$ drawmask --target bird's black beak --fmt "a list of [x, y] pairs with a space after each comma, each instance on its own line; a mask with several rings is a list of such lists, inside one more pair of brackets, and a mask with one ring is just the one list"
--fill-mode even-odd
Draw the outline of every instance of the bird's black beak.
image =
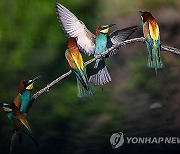
[[109, 28], [117, 24], [111, 24], [107, 26], [109, 27]]
[[139, 12], [142, 16], [143, 12], [143, 11], [139, 11]]
[[41, 77], [42, 76], [37, 76], [39, 77], [35, 77], [34, 79], [27, 80], [26, 86], [26, 90], [32, 90], [33, 88], [33, 84], [37, 79]]
[[35, 77], [32, 81], [32, 84], [34, 82], [42, 76], [37, 76], [39, 77]]

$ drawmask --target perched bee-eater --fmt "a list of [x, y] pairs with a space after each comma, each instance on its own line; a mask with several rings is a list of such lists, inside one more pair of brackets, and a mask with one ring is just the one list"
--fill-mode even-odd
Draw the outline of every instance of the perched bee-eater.
[[[115, 31], [110, 34], [108, 34], [109, 32], [109, 28], [115, 25], [116, 24], [109, 24], [111, 25], [106, 25], [98, 26], [96, 30], [95, 45], [94, 55], [102, 54], [105, 50], [109, 48], [114, 44], [119, 43], [125, 40], [136, 30], [137, 30], [137, 26], [130, 27]], [[97, 59], [96, 61], [92, 75], [90, 77], [89, 81], [94, 84], [97, 85], [103, 85], [111, 81], [111, 78], [109, 74], [105, 63], [105, 59], [113, 55], [117, 52], [117, 49], [113, 50], [102, 58], [101, 59]]]
[[[58, 18], [62, 27], [62, 28], [67, 35], [69, 37], [73, 37], [77, 38], [77, 42], [79, 49], [89, 55], [92, 54], [96, 55], [100, 54], [110, 47], [114, 44], [116, 44], [120, 43], [125, 40], [136, 30], [137, 30], [137, 26], [129, 27], [121, 30], [117, 30], [108, 35], [109, 29], [112, 26], [116, 24], [114, 24], [106, 25], [97, 27], [96, 34], [97, 35], [95, 35], [89, 31], [83, 22], [81, 21], [72, 13], [66, 8], [64, 6], [57, 2], [56, 4], [56, 8], [58, 16]], [[90, 78], [90, 82], [97, 85], [103, 85], [110, 81], [111, 81], [110, 75], [109, 74], [105, 65], [105, 59], [114, 54], [119, 50], [117, 49], [112, 51], [103, 58], [97, 60], [91, 77]]]
[[85, 67], [81, 53], [80, 53], [78, 48], [76, 39], [72, 37], [69, 37], [67, 43], [67, 49], [65, 53], [66, 58], [72, 70], [75, 74], [77, 79], [78, 95], [78, 97], [82, 98], [85, 97], [89, 97], [94, 94], [95, 91], [91, 84], [88, 81], [87, 75], [86, 72], [86, 67]]
[[[32, 135], [32, 131], [31, 131], [30, 127], [26, 118], [26, 114], [28, 111], [31, 105], [30, 102], [30, 94], [33, 88], [33, 84], [39, 77], [34, 78], [36, 79], [30, 80], [25, 80], [21, 81], [18, 88], [18, 92], [19, 92], [17, 96], [14, 100], [13, 102], [7, 103], [2, 103], [0, 104], [3, 108], [7, 115], [7, 116], [10, 120], [14, 126], [15, 127], [14, 131], [21, 133], [21, 132], [27, 135], [38, 145], [38, 143]], [[21, 137], [19, 134], [19, 138]]]
[[39, 78], [41, 77], [39, 76], [33, 79], [27, 80], [22, 80], [19, 85], [18, 90], [18, 94], [14, 101], [16, 105], [20, 110], [21, 114], [22, 112], [23, 114], [28, 112], [32, 104], [32, 102], [30, 102], [31, 91], [33, 90], [34, 86], [34, 82]]
[[143, 30], [144, 36], [146, 40], [146, 44], [149, 55], [147, 66], [155, 69], [157, 75], [157, 69], [162, 68], [163, 68], [163, 65], [160, 56], [161, 45], [160, 40], [160, 34], [158, 25], [155, 19], [150, 12], [144, 12], [140, 11], [141, 15]]

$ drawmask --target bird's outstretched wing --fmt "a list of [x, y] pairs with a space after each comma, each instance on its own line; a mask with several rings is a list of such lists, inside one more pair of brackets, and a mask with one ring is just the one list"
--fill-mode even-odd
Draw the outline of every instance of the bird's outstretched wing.
[[[119, 30], [117, 30], [113, 32], [109, 35], [108, 41], [107, 48], [110, 48], [113, 44], [117, 44], [126, 40], [127, 38], [128, 40], [128, 37], [138, 29], [138, 26], [131, 26], [133, 27], [129, 27]], [[115, 49], [111, 51], [108, 55], [109, 57], [115, 54], [117, 54], [115, 53], [119, 50], [117, 49]]]
[[89, 55], [94, 53], [95, 45], [94, 43], [95, 35], [90, 32], [82, 21], [81, 21], [72, 13], [66, 8], [62, 5], [60, 3], [56, 2], [55, 4], [56, 8], [56, 13], [57, 11], [58, 18], [63, 30], [66, 34], [69, 37], [73, 37], [77, 38], [77, 43], [80, 48], [80, 50], [84, 52]]

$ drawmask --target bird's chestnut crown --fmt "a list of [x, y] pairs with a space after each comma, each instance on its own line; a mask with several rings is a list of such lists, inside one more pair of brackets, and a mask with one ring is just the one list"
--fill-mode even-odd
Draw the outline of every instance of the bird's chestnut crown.
[[116, 24], [109, 24], [111, 25], [106, 25], [98, 26], [96, 30], [96, 35], [100, 33], [107, 34], [108, 34], [109, 30], [109, 28], [115, 25]]
[[76, 38], [72, 37], [71, 37], [69, 38], [68, 39], [67, 44], [67, 48], [70, 49], [75, 48], [73, 49], [77, 48], [77, 43]]
[[151, 13], [146, 11], [146, 12], [139, 11], [141, 15], [141, 18], [143, 22], [153, 19], [154, 19], [154, 18]]

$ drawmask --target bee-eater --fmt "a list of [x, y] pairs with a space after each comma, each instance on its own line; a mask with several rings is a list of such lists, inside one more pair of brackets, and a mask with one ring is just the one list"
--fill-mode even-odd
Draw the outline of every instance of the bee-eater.
[[7, 116], [10, 120], [14, 126], [15, 128], [14, 130], [18, 132], [21, 132], [27, 135], [38, 145], [38, 143], [32, 135], [32, 131], [31, 131], [30, 127], [26, 118], [26, 114], [28, 111], [31, 105], [30, 102], [30, 94], [33, 89], [33, 83], [40, 77], [37, 77], [31, 80], [24, 80], [20, 82], [18, 89], [18, 94], [16, 98], [15, 98], [13, 102], [7, 103], [2, 103], [0, 104], [3, 108], [7, 115]]
[[67, 49], [65, 53], [65, 56], [72, 70], [75, 74], [77, 79], [78, 95], [78, 97], [82, 98], [85, 97], [89, 97], [94, 94], [95, 91], [91, 84], [88, 81], [88, 80], [86, 72], [86, 68], [84, 64], [82, 56], [78, 48], [76, 39], [72, 37], [69, 37], [67, 43]]
[[25, 115], [20, 112], [18, 107], [14, 104], [14, 102], [10, 103], [1, 103], [1, 105], [6, 113], [7, 115], [7, 116], [14, 126], [16, 131], [18, 131], [19, 133], [19, 131], [27, 135], [38, 145], [38, 143], [32, 135], [32, 132], [29, 125]]
[[[115, 25], [116, 24], [109, 24], [111, 25], [106, 25], [98, 26], [96, 30], [95, 47], [94, 55], [96, 56], [97, 55], [103, 53], [106, 49], [110, 48], [113, 44], [119, 43], [125, 40], [136, 30], [137, 30], [137, 26], [130, 27], [115, 31], [110, 34], [108, 34], [109, 32], [109, 28]], [[101, 59], [97, 59], [96, 61], [92, 75], [90, 77], [90, 82], [96, 85], [103, 85], [111, 81], [111, 78], [109, 74], [105, 63], [105, 59], [113, 55], [117, 52], [117, 49], [116, 49], [114, 50], [113, 50], [102, 58]]]
[[32, 104], [30, 101], [31, 91], [33, 90], [34, 82], [39, 78], [41, 77], [39, 76], [33, 79], [27, 80], [22, 80], [19, 85], [18, 90], [18, 94], [14, 101], [16, 105], [20, 110], [21, 113], [27, 113], [29, 110]]
[[[117, 30], [108, 35], [109, 29], [110, 27], [114, 25], [115, 24], [106, 25], [97, 27], [96, 34], [97, 35], [95, 35], [88, 30], [84, 23], [77, 18], [74, 14], [70, 12], [67, 8], [60, 4], [60, 3], [56, 2], [56, 8], [58, 16], [58, 18], [62, 27], [62, 28], [68, 37], [73, 37], [77, 38], [77, 42], [79, 49], [89, 55], [94, 54], [95, 55], [100, 54], [110, 47], [114, 44], [116, 44], [120, 43], [125, 40], [136, 30], [137, 30], [137, 26], [129, 27], [121, 30]], [[96, 61], [95, 67], [91, 77], [90, 78], [90, 82], [97, 85], [103, 85], [110, 81], [111, 81], [111, 79], [106, 67], [104, 59], [114, 54], [119, 50], [117, 49], [111, 52], [103, 58]]]
[[160, 34], [159, 27], [155, 19], [150, 12], [144, 12], [140, 11], [141, 15], [143, 30], [144, 36], [146, 40], [145, 40], [147, 48], [149, 54], [147, 66], [155, 69], [157, 75], [157, 69], [162, 68], [163, 68], [163, 64], [160, 57], [161, 44], [160, 41]]

